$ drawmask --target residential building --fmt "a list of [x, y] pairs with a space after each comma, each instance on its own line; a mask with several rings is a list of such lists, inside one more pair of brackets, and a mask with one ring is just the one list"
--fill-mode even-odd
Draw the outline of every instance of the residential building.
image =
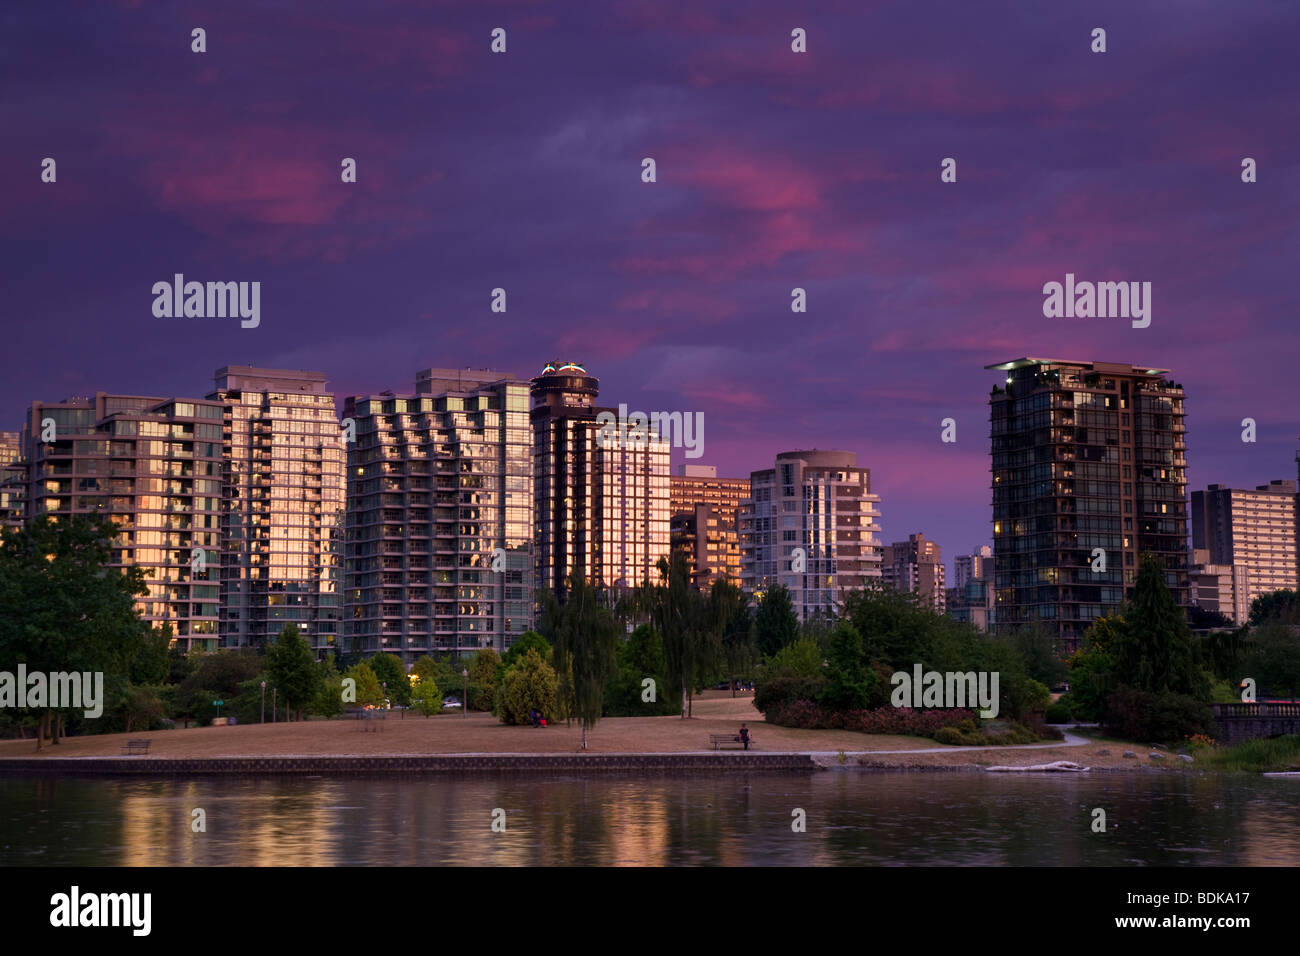
[[940, 613], [944, 612], [946, 595], [945, 586], [946, 575], [940, 548], [935, 542], [926, 540], [923, 532], [910, 535], [908, 540], [887, 545], [882, 549], [882, 583], [893, 589], [917, 594], [923, 602], [931, 606]]
[[532, 459], [528, 417], [528, 386], [509, 374], [490, 370], [430, 369], [417, 373], [417, 392], [349, 397], [344, 404], [345, 421], [355, 426], [355, 441], [347, 444], [347, 505], [344, 550], [344, 639], [349, 650], [398, 653], [408, 665], [427, 652], [471, 652], [488, 646], [502, 652], [533, 625]]
[[969, 554], [959, 555], [954, 559], [955, 587], [961, 589], [970, 579], [987, 580], [991, 581], [993, 577], [993, 569], [992, 548], [986, 544], [977, 548]]
[[112, 567], [139, 567], [145, 572], [148, 593], [136, 602], [143, 618], [155, 627], [172, 626], [173, 640], [184, 649], [217, 649], [222, 556], [221, 541], [224, 406], [219, 402], [195, 399], [116, 395], [99, 392], [92, 398], [71, 398], [56, 403], [36, 402], [30, 406], [22, 437], [24, 456], [30, 463], [27, 512], [29, 519], [47, 515], [60, 519], [74, 515], [96, 515], [115, 524]]
[[1184, 388], [1168, 379], [1168, 370], [1114, 363], [1033, 358], [1022, 358], [986, 367], [1005, 373], [1005, 385], [994, 386], [990, 397], [996, 615], [998, 631], [1039, 623], [1054, 632], [1061, 650], [1073, 651], [1092, 621], [1118, 610], [1134, 580], [1141, 555], [1155, 555], [1177, 604], [1189, 603], [1184, 406]]
[[1244, 623], [1237, 620], [1234, 596], [1234, 568], [1230, 565], [1216, 565], [1210, 559], [1209, 549], [1193, 548], [1193, 565], [1189, 573], [1192, 604], [1205, 610], [1217, 612], [1236, 623]]
[[717, 478], [715, 466], [683, 464], [670, 478], [671, 537], [673, 545], [684, 553], [692, 567], [692, 580], [701, 591], [708, 592], [716, 580], [729, 579], [738, 585], [740, 578], [740, 552], [736, 516], [740, 502], [749, 496], [749, 479]]
[[0, 537], [8, 528], [21, 527], [26, 519], [26, 509], [28, 478], [28, 466], [23, 457], [22, 433], [14, 431], [0, 431]]
[[537, 584], [563, 598], [570, 575], [576, 571], [598, 587], [621, 591], [658, 579], [657, 562], [670, 552], [669, 443], [651, 431], [635, 436], [621, 432], [617, 440], [607, 440], [597, 415], [617, 410], [596, 405], [600, 382], [577, 363], [551, 362], [531, 381], [535, 532]]
[[228, 366], [216, 370], [210, 400], [223, 403], [224, 496], [222, 583], [220, 636], [225, 647], [265, 646], [276, 639], [286, 625], [293, 623], [318, 656], [337, 650], [341, 609], [340, 553], [344, 494], [344, 445], [334, 399], [321, 372]]
[[741, 580], [743, 589], [757, 596], [778, 583], [787, 587], [800, 621], [831, 614], [849, 591], [863, 588], [881, 577], [881, 550], [876, 537], [879, 497], [870, 492], [870, 469], [858, 466], [856, 454], [845, 451], [787, 451], [776, 456], [774, 467], [750, 474], [750, 495], [738, 505], [738, 527], [741, 555]]
[[966, 580], [963, 586], [947, 589], [947, 602], [946, 613], [955, 620], [972, 624], [982, 631], [992, 631], [996, 622], [996, 612], [993, 582], [985, 579], [972, 577]]
[[1276, 590], [1297, 588], [1297, 482], [1293, 480], [1274, 480], [1253, 490], [1229, 488], [1215, 483], [1192, 493], [1192, 548], [1206, 550], [1209, 565], [1232, 568], [1232, 608], [1220, 611], [1240, 624], [1247, 621], [1251, 604], [1256, 597]]

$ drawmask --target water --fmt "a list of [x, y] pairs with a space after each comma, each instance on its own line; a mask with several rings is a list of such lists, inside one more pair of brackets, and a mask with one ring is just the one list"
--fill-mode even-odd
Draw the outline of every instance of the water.
[[[557, 775], [204, 778], [171, 779], [0, 777], [0, 863], [4, 865], [253, 866], [406, 865], [1085, 865], [1300, 865], [1300, 778], [1182, 774], [998, 775], [970, 773], [874, 773], [834, 771], [809, 775], [723, 774], [642, 777]], [[1108, 832], [1092, 833], [1093, 808], [1106, 810]], [[206, 833], [191, 832], [192, 810], [206, 811]], [[505, 810], [506, 831], [492, 832], [493, 808]], [[791, 831], [796, 808], [806, 812], [806, 833]]]

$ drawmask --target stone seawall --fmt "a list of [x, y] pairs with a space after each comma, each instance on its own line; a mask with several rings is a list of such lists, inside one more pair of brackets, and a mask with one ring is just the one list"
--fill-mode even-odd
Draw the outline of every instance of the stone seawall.
[[446, 773], [625, 773], [630, 774], [751, 771], [777, 773], [804, 773], [819, 769], [810, 754], [705, 753], [701, 754], [404, 755], [380, 756], [278, 756], [199, 758], [107, 757], [79, 758], [0, 758], [0, 775], [43, 773], [66, 775], [81, 774], [147, 776], [326, 774]]

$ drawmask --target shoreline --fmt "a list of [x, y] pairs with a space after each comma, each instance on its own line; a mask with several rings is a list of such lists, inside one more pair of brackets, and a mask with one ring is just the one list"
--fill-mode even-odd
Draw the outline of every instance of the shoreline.
[[[642, 774], [667, 773], [814, 773], [820, 771], [865, 772], [987, 772], [987, 764], [970, 761], [935, 763], [892, 760], [882, 753], [847, 753], [842, 764], [838, 754], [822, 752], [745, 753], [704, 751], [667, 753], [473, 754], [293, 755], [196, 757], [103, 756], [87, 757], [0, 757], [0, 776], [54, 775], [59, 776], [81, 775], [143, 777], [330, 775], [533, 773]], [[1199, 768], [1134, 763], [1128, 765], [1088, 767], [1087, 773], [1182, 772]], [[1025, 770], [1026, 773], [1057, 775], [1050, 771]]]

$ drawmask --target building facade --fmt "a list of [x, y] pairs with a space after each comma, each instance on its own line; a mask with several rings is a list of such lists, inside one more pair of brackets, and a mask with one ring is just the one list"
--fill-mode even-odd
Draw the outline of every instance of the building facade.
[[136, 601], [142, 617], [155, 629], [170, 625], [174, 641], [186, 650], [217, 650], [222, 560], [221, 535], [224, 406], [218, 401], [100, 394], [90, 398], [72, 398], [56, 403], [35, 402], [29, 409], [23, 433], [24, 457], [30, 462], [27, 518], [96, 515], [115, 524], [112, 567], [140, 567], [146, 575], [148, 594]]
[[223, 647], [263, 646], [274, 641], [287, 624], [294, 624], [319, 657], [338, 648], [341, 602], [341, 531], [344, 503], [344, 444], [334, 400], [323, 373], [228, 366], [214, 373], [214, 390], [207, 398], [224, 404], [223, 531], [222, 591], [220, 633]]
[[429, 652], [467, 653], [490, 646], [502, 652], [533, 625], [534, 585], [531, 440], [528, 425], [529, 387], [508, 374], [489, 370], [428, 369], [417, 374], [417, 393], [399, 396], [391, 393], [347, 398], [344, 409], [345, 420], [355, 426], [355, 441], [347, 442], [347, 505], [344, 544], [344, 641], [350, 651], [398, 653], [408, 665]]
[[657, 562], [670, 553], [669, 443], [653, 432], [634, 434], [621, 430], [612, 441], [610, 430], [596, 421], [599, 414], [616, 410], [595, 405], [600, 381], [576, 363], [551, 362], [530, 382], [534, 493], [536, 582], [561, 597], [567, 592], [569, 576], [576, 571], [597, 587], [620, 591], [658, 580]]
[[969, 554], [959, 555], [954, 559], [954, 587], [963, 588], [970, 579], [984, 580], [992, 580], [993, 570], [992, 548], [986, 544], [977, 548]]
[[[768, 588], [780, 583], [788, 589], [799, 620], [832, 614], [846, 592], [862, 588], [881, 577], [881, 551], [877, 538], [879, 497], [870, 492], [870, 469], [858, 467], [856, 453], [813, 450], [777, 454], [774, 468], [751, 473], [750, 494], [738, 507], [738, 526], [741, 555], [741, 585], [746, 592], [759, 596]], [[794, 549], [804, 551], [801, 561]]]
[[28, 478], [28, 467], [23, 455], [22, 433], [14, 431], [0, 431], [0, 537], [7, 529], [19, 527], [25, 522]]
[[670, 512], [672, 516], [671, 536], [673, 547], [682, 551], [691, 565], [692, 580], [701, 591], [708, 592], [716, 580], [729, 580], [740, 584], [740, 551], [737, 527], [737, 512], [741, 501], [749, 496], [749, 479], [717, 478], [716, 467], [684, 464], [670, 478]]
[[990, 397], [995, 580], [997, 627], [1000, 631], [1037, 623], [1054, 631], [1061, 649], [1074, 650], [1091, 622], [1118, 609], [1133, 582], [1140, 555], [1153, 554], [1163, 566], [1166, 583], [1180, 606], [1189, 602], [1186, 495], [1186, 453], [1183, 388], [1167, 378], [1168, 370], [1112, 363], [1023, 358], [986, 367], [1005, 373], [1005, 383], [994, 387]]
[[1296, 480], [1274, 480], [1253, 490], [1229, 488], [1216, 484], [1192, 493], [1192, 548], [1206, 551], [1208, 565], [1231, 569], [1232, 591], [1231, 608], [1218, 610], [1239, 624], [1246, 623], [1251, 604], [1256, 597], [1276, 590], [1297, 588], [1297, 537]]
[[910, 534], [908, 540], [885, 545], [882, 551], [882, 583], [895, 590], [917, 594], [921, 601], [940, 613], [944, 612], [946, 604], [946, 574], [939, 545], [926, 539], [923, 533]]

